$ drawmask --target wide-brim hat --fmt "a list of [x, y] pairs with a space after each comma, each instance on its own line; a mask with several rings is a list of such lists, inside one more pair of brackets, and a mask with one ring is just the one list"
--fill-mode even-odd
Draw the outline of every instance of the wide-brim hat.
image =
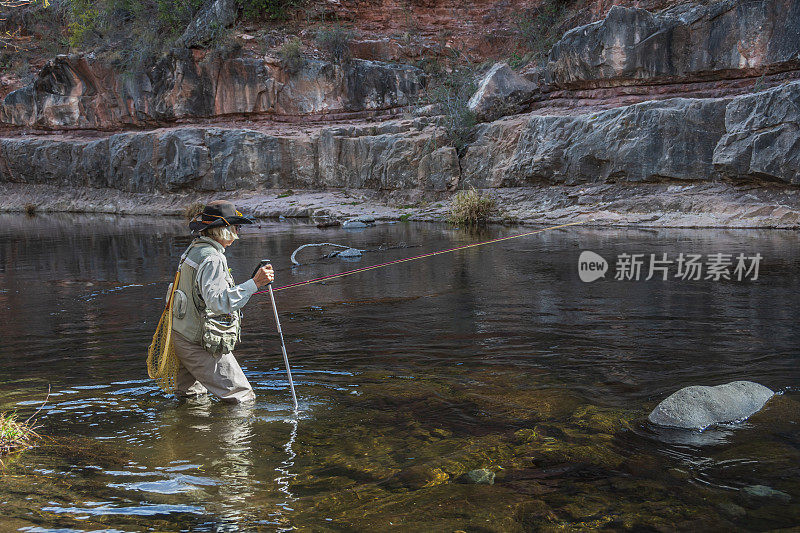
[[215, 227], [224, 227], [233, 225], [252, 224], [252, 220], [246, 217], [236, 209], [233, 203], [223, 200], [209, 202], [202, 211], [189, 223], [189, 227], [193, 232]]

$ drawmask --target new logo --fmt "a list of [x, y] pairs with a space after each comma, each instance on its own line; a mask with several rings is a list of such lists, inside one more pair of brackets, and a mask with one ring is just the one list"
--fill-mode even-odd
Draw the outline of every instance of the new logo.
[[581, 252], [578, 262], [578, 272], [580, 279], [584, 282], [591, 282], [605, 276], [608, 269], [608, 263], [603, 257], [596, 253], [588, 250]]

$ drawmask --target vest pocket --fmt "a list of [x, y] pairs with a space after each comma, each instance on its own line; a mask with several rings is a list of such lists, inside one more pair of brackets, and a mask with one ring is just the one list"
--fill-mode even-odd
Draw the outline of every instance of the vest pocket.
[[202, 347], [212, 355], [218, 357], [226, 353], [232, 352], [238, 339], [239, 333], [239, 319], [237, 313], [217, 316], [210, 316], [206, 313], [203, 321], [202, 332]]
[[178, 319], [182, 319], [186, 316], [188, 301], [186, 294], [180, 289], [176, 289], [173, 296], [173, 314], [174, 318]]

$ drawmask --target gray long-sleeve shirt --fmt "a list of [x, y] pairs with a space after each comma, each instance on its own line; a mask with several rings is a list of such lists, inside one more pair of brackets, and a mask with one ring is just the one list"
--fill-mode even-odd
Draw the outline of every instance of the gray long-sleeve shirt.
[[250, 279], [240, 285], [233, 285], [233, 279], [228, 269], [227, 261], [224, 255], [224, 247], [216, 241], [207, 237], [200, 237], [200, 239], [213, 245], [221, 253], [209, 256], [199, 267], [196, 279], [201, 295], [208, 309], [215, 314], [227, 314], [241, 309], [258, 289], [254, 281]]

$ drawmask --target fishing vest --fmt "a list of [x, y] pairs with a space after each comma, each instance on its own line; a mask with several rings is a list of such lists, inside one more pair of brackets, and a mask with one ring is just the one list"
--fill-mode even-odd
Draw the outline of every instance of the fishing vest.
[[[192, 342], [200, 344], [206, 349], [211, 351], [204, 341], [204, 334], [218, 326], [220, 317], [212, 315], [207, 309], [201, 294], [197, 278], [197, 273], [202, 265], [211, 257], [215, 255], [221, 255], [228, 286], [233, 287], [234, 281], [227, 267], [227, 262], [223, 252], [219, 249], [220, 245], [208, 237], [199, 237], [193, 241], [181, 258], [179, 282], [173, 297], [173, 310], [172, 329]], [[238, 340], [240, 332], [240, 316], [238, 311], [233, 313], [230, 319], [232, 325], [231, 329]], [[232, 350], [232, 345], [227, 348]]]

